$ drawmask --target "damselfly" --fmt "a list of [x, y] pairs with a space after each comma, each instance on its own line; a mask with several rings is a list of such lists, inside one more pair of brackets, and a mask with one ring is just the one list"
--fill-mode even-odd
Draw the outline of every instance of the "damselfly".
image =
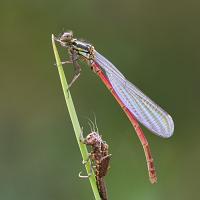
[[103, 56], [95, 50], [94, 46], [90, 44], [74, 38], [71, 31], [63, 33], [61, 37], [54, 39], [57, 41], [64, 47], [68, 49], [70, 56], [71, 60], [62, 63], [72, 63], [75, 68], [75, 75], [70, 84], [70, 87], [80, 74], [80, 65], [78, 64], [78, 60], [82, 60], [87, 62], [91, 67], [93, 71], [97, 74], [115, 98], [124, 111], [131, 122], [142, 144], [145, 154], [151, 183], [155, 183], [157, 179], [152, 156], [150, 150], [147, 140], [142, 130], [139, 125], [138, 121], [146, 127], [152, 132], [157, 135], [161, 137], [167, 138], [173, 135], [174, 128], [174, 124], [171, 116], [155, 103], [140, 90], [134, 85], [126, 79], [122, 73], [109, 61]]

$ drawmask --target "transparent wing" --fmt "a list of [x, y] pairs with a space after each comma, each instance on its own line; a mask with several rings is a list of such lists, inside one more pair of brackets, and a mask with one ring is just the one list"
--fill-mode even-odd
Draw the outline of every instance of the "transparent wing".
[[125, 106], [129, 109], [139, 122], [145, 126], [152, 132], [159, 136], [167, 138], [173, 135], [174, 128], [174, 124], [171, 116], [155, 103], [140, 90], [134, 85], [126, 79], [120, 71], [110, 62], [104, 57], [95, 50], [94, 56], [94, 60], [100, 67], [105, 74], [112, 85], [115, 91]]

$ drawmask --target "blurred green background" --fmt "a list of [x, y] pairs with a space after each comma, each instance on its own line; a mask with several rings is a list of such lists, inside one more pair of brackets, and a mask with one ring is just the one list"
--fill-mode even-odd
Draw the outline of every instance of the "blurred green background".
[[[80, 121], [86, 135], [89, 131], [86, 117], [93, 119], [93, 111], [96, 114], [100, 131], [104, 138], [110, 146], [110, 150], [112, 154], [111, 169], [106, 179], [110, 200], [132, 199], [145, 200], [186, 200], [199, 198], [200, 160], [200, 150], [199, 146], [200, 132], [199, 118], [200, 84], [199, 71], [200, 57], [200, 17], [199, 10], [200, 2], [196, 0], [186, 1], [131, 0], [117, 1], [84, 0], [30, 1], [21, 0], [15, 1], [1, 0], [0, 5], [1, 42], [0, 49], [0, 145], [0, 200], [35, 200], [94, 199], [88, 180], [80, 180], [77, 173], [85, 168], [81, 165], [81, 158], [65, 103], [59, 79], [51, 44], [51, 33], [58, 34], [65, 30], [73, 30], [75, 36], [91, 42], [95, 48], [117, 66], [131, 82], [135, 84], [172, 115], [175, 123], [175, 129], [174, 136], [169, 139], [162, 139], [150, 133], [147, 129], [143, 128], [149, 141], [154, 158], [159, 182], [155, 186], [149, 183], [143, 150], [133, 128], [125, 115], [100, 80], [90, 69], [86, 64], [82, 64], [82, 74], [78, 81], [72, 87], [71, 91]], [[73, 67], [65, 67], [68, 80], [73, 77]], [[59, 48], [62, 57], [65, 61], [67, 54], [65, 49]]]

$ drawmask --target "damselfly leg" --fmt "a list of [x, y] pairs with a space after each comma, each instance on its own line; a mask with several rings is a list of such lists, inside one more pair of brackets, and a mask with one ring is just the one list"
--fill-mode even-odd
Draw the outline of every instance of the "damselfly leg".
[[[68, 91], [70, 88], [73, 84], [78, 78], [80, 76], [81, 68], [78, 62], [79, 58], [80, 60], [79, 56], [75, 50], [71, 49], [69, 49], [70, 60], [64, 61], [61, 62], [62, 65], [67, 64], [73, 64], [74, 68], [74, 75], [68, 86]], [[59, 42], [60, 44], [61, 42], [61, 40], [57, 38], [55, 38], [55, 41]]]

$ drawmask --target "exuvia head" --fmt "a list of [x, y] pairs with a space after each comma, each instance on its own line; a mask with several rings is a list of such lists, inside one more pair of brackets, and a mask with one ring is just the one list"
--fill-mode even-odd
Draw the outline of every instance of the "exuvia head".
[[87, 136], [85, 139], [85, 143], [88, 145], [94, 145], [100, 142], [101, 140], [101, 139], [100, 135], [96, 132], [93, 132], [88, 135]]

